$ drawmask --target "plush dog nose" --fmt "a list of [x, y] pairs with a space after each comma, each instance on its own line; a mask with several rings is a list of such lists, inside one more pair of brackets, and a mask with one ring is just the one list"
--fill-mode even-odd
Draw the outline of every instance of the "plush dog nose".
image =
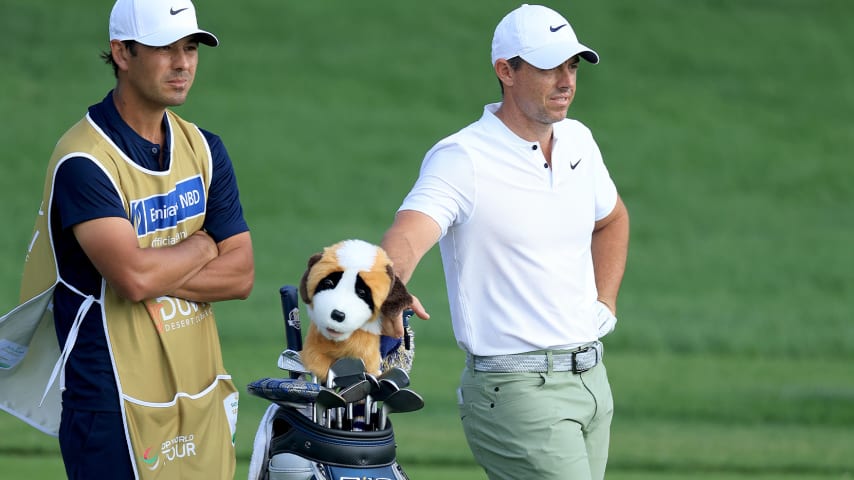
[[346, 316], [344, 312], [343, 312], [339, 310], [335, 309], [331, 312], [331, 316], [332, 320], [339, 322], [343, 322], [344, 321]]

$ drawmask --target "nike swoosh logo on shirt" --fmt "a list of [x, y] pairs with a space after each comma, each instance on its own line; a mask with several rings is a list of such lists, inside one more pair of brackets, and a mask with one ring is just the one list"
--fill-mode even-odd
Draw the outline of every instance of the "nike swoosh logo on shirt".
[[552, 26], [550, 26], [550, 31], [552, 32], [556, 32], [567, 25], [568, 24], [563, 24], [561, 25], [556, 27]]
[[574, 164], [572, 163], [571, 162], [570, 166], [573, 171], [578, 165], [581, 161], [581, 158], [580, 158]]
[[184, 7], [186, 8], [183, 8], [176, 10], [174, 8], [170, 8], [170, 14], [174, 16], [183, 11], [188, 9], [188, 7]]

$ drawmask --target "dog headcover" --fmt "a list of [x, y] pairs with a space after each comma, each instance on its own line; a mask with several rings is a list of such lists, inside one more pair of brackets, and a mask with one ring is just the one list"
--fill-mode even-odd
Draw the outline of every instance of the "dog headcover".
[[300, 282], [300, 295], [305, 304], [310, 305], [320, 283], [329, 277], [340, 275], [346, 270], [356, 270], [357, 282], [364, 283], [370, 292], [369, 300], [374, 307], [375, 312], [387, 317], [398, 314], [411, 302], [412, 298], [401, 281], [394, 273], [392, 262], [385, 251], [380, 247], [361, 240], [344, 240], [326, 248], [320, 253], [312, 255], [308, 260], [307, 267]]

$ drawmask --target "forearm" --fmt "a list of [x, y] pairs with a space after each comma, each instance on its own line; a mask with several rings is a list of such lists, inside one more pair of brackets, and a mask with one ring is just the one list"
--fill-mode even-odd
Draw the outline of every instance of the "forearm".
[[405, 284], [409, 282], [420, 260], [438, 240], [440, 232], [439, 226], [429, 217], [421, 213], [413, 211], [402, 211], [397, 214], [392, 225], [385, 234], [381, 242], [381, 246], [392, 260], [395, 273]]
[[141, 248], [136, 262], [131, 263], [135, 267], [125, 271], [121, 281], [117, 279], [114, 286], [119, 294], [132, 301], [140, 301], [165, 295], [194, 278], [216, 257], [216, 244], [205, 232], [198, 232], [180, 243], [173, 246], [158, 248]]
[[140, 301], [161, 296], [182, 284], [195, 275], [217, 255], [217, 247], [213, 240], [205, 232], [197, 232], [176, 245], [160, 248], [140, 248], [132, 225], [125, 218], [113, 217], [104, 217], [74, 225], [73, 231], [81, 247], [99, 272], [118, 295], [131, 301]]
[[629, 215], [621, 199], [618, 199], [617, 204], [611, 214], [597, 223], [593, 233], [591, 248], [596, 286], [599, 300], [607, 305], [616, 314], [618, 294], [625, 270], [629, 240]]
[[249, 233], [245, 232], [218, 243], [219, 252], [218, 256], [206, 264], [197, 272], [169, 293], [170, 295], [198, 302], [212, 302], [236, 299], [244, 299], [248, 297], [254, 285], [254, 256]]
[[[427, 215], [415, 211], [407, 210], [398, 212], [392, 225], [385, 234], [381, 242], [381, 246], [386, 252], [393, 263], [394, 272], [404, 284], [408, 283], [422, 257], [429, 251], [439, 238], [441, 230], [437, 223]], [[383, 322], [383, 334], [398, 338], [402, 336], [404, 332], [402, 318], [397, 317], [393, 322]], [[428, 319], [430, 316], [418, 298], [413, 294], [413, 300], [410, 306], [419, 318]]]
[[416, 267], [420, 260], [414, 249], [406, 237], [398, 236], [390, 229], [381, 241], [381, 247], [385, 250], [392, 261], [395, 273], [401, 281], [405, 284], [409, 282]]

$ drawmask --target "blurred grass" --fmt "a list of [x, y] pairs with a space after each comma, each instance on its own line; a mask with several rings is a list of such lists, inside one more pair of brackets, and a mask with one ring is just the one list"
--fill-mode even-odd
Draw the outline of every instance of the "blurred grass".
[[[616, 403], [608, 479], [850, 479], [854, 473], [854, 375], [854, 324], [850, 320], [854, 279], [851, 256], [854, 123], [854, 58], [850, 54], [854, 33], [848, 26], [854, 7], [848, 0], [663, 0], [590, 2], [544, 1], [568, 16], [581, 40], [601, 53], [601, 65], [581, 67], [578, 94], [569, 115], [590, 125], [632, 215], [632, 239], [617, 331], [607, 338], [607, 361]], [[310, 254], [344, 237], [378, 241], [415, 177], [423, 154], [435, 141], [478, 118], [483, 104], [497, 100], [499, 89], [489, 67], [489, 44], [495, 23], [517, 2], [394, 2], [329, 2], [196, 0], [201, 25], [219, 35], [221, 47], [203, 50], [194, 91], [178, 113], [223, 137], [235, 164], [256, 250], [256, 289], [247, 301], [222, 303], [216, 308], [226, 361], [239, 387], [258, 377], [279, 374], [273, 363], [284, 343], [277, 288], [297, 281]], [[0, 232], [0, 306], [14, 306], [21, 266], [41, 191], [45, 164], [58, 137], [113, 86], [112, 74], [96, 56], [106, 45], [109, 6], [102, 2], [47, 3], [2, 0], [0, 14], [0, 119], [2, 217], [6, 225]], [[423, 411], [395, 418], [399, 459], [412, 478], [484, 479], [473, 462], [458, 424], [454, 391], [463, 359], [452, 337], [440, 263], [436, 251], [427, 255], [410, 287], [430, 309], [434, 319], [416, 323], [418, 350], [412, 385], [428, 402]], [[0, 466], [13, 478], [54, 478], [63, 476], [56, 442], [7, 415], [0, 415]], [[244, 478], [256, 424], [266, 405], [244, 394], [238, 430], [239, 478]]]

